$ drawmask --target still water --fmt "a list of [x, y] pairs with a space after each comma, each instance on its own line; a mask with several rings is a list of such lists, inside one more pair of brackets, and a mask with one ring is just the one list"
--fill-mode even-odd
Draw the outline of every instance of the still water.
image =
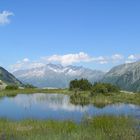
[[104, 107], [100, 108], [93, 105], [84, 105], [86, 106], [76, 105], [70, 103], [69, 96], [61, 94], [47, 94], [38, 93], [34, 94], [29, 94], [31, 95], [23, 94], [18, 94], [17, 96], [13, 97], [6, 97], [0, 98], [0, 118], [5, 118], [14, 120], [31, 119], [44, 119], [65, 120], [73, 120], [77, 122], [81, 121], [84, 117], [89, 116], [89, 117], [94, 116], [107, 114], [105, 115], [118, 115], [133, 116], [139, 118], [140, 118], [140, 106], [138, 106], [131, 104], [116, 104], [108, 105]]

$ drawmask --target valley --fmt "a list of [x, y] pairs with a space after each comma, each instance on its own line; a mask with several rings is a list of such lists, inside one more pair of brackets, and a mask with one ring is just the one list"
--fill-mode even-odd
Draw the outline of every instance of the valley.
[[140, 0], [1, 0], [0, 3], [0, 140], [140, 140]]
[[[96, 137], [106, 140], [110, 138], [117, 139], [122, 136], [124, 140], [132, 139], [136, 140], [140, 138], [140, 129], [133, 129], [140, 125], [140, 96], [138, 82], [135, 87], [133, 83], [139, 80], [138, 72], [140, 62], [136, 62], [132, 65], [127, 64], [115, 67], [106, 73], [100, 71], [87, 69], [83, 67], [71, 66], [64, 67], [60, 65], [49, 64], [44, 67], [35, 68], [30, 70], [25, 70], [14, 72], [13, 75], [1, 67], [0, 76], [1, 83], [0, 98], [0, 105], [6, 108], [0, 108], [0, 118], [6, 118], [6, 120], [0, 119], [0, 125], [4, 125], [5, 133], [0, 126], [1, 133], [0, 138], [10, 139], [13, 138], [18, 140], [20, 138], [32, 140], [36, 138], [44, 140], [46, 139], [53, 139], [54, 137], [58, 140], [70, 136], [70, 140], [85, 138], [91, 140]], [[124, 135], [122, 132], [123, 129], [127, 130]], [[126, 85], [132, 84], [128, 89]], [[86, 126], [88, 131], [82, 129]], [[119, 129], [114, 127], [119, 124]], [[128, 71], [134, 74], [127, 74]], [[11, 132], [9, 126], [13, 128]], [[64, 132], [60, 134], [60, 129]], [[127, 83], [124, 87], [123, 82]], [[124, 78], [125, 72], [126, 73], [125, 80]], [[122, 77], [122, 81], [118, 80]], [[90, 132], [94, 130], [94, 134]], [[137, 72], [134, 72], [136, 68]], [[10, 113], [12, 109], [12, 114]]]

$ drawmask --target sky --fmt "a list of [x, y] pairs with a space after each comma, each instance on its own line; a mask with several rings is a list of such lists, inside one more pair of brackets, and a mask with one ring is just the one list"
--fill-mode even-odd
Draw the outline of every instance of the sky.
[[138, 0], [11, 0], [1, 0], [0, 3], [0, 66], [1, 66], [11, 71], [41, 66], [50, 63], [58, 63], [64, 65], [81, 65], [85, 67], [107, 71], [114, 66], [125, 63], [128, 63], [138, 61], [140, 57], [140, 1]]

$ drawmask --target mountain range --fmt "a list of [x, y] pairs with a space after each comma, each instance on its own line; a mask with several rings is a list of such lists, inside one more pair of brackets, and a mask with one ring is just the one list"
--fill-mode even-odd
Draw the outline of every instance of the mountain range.
[[102, 79], [104, 75], [104, 72], [95, 70], [88, 69], [80, 66], [64, 66], [56, 64], [48, 64], [42, 67], [32, 68], [34, 69], [22, 70], [16, 71], [13, 73], [18, 79], [24, 83], [29, 83], [34, 85], [35, 86], [43, 88], [44, 87], [62, 88], [64, 88], [68, 87], [70, 81], [76, 79], [85, 78], [89, 80], [89, 81], [93, 83]]
[[105, 73], [101, 71], [95, 70], [90, 69], [79, 66], [64, 66], [56, 64], [48, 64], [42, 67], [40, 67], [24, 70], [20, 70], [16, 71], [12, 74], [8, 72], [8, 71], [1, 67], [0, 68], [0, 83], [11, 84], [22, 85], [22, 83], [28, 83], [41, 88], [49, 87], [54, 88], [64, 88], [68, 87], [70, 81], [74, 79], [79, 79], [84, 78], [88, 79], [91, 83], [97, 82], [101, 82], [110, 83], [119, 86], [122, 90], [133, 91], [140, 91], [140, 61], [132, 63], [124, 64], [115, 67], [110, 70], [109, 72]]

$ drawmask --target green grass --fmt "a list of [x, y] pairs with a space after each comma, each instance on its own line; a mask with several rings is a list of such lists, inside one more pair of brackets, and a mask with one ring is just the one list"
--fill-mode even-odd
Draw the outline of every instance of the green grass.
[[139, 140], [140, 138], [140, 129], [136, 126], [139, 126], [139, 121], [135, 120], [131, 118], [121, 116], [117, 117], [111, 116], [100, 116], [90, 119], [85, 119], [84, 121], [79, 124], [77, 124], [71, 121], [44, 121], [30, 120], [26, 120], [18, 122], [9, 121], [5, 120], [0, 120], [0, 139], [13, 140]]
[[103, 107], [109, 104], [120, 103], [128, 103], [138, 105], [140, 105], [140, 94], [138, 93], [133, 93], [133, 94], [121, 92], [115, 93], [103, 94], [99, 94], [101, 93], [91, 96], [90, 92], [86, 91], [88, 92], [80, 92], [76, 94], [72, 94], [70, 98], [71, 99], [71, 103], [76, 104], [93, 104], [98, 107]]
[[122, 92], [115, 93], [103, 94], [98, 94], [91, 96], [91, 95], [89, 91], [78, 91], [75, 95], [74, 91], [70, 91], [67, 89], [19, 89], [17, 90], [4, 90], [0, 91], [0, 97], [7, 96], [13, 97], [17, 95], [18, 94], [25, 94], [42, 93], [54, 93], [70, 95], [71, 99], [71, 103], [75, 104], [79, 104], [83, 105], [88, 104], [90, 103], [96, 105], [94, 106], [102, 107], [109, 104], [120, 103], [129, 103], [133, 104], [140, 105], [140, 94], [138, 93], [133, 93], [133, 94]]
[[57, 93], [68, 94], [72, 93], [67, 89], [40, 89], [35, 88], [31, 89], [25, 89], [11, 90], [1, 90], [0, 93], [0, 97], [7, 96], [16, 96], [18, 94], [26, 94], [41, 93]]

